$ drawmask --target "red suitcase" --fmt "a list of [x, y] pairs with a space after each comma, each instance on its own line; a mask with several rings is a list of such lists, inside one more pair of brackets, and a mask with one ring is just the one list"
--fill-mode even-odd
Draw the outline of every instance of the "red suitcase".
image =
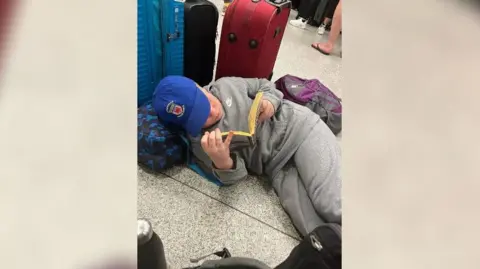
[[271, 79], [275, 63], [286, 26], [288, 20], [291, 7], [291, 1], [287, 0], [234, 0], [227, 9], [224, 18], [222, 29], [216, 75], [216, 80], [222, 77], [231, 76], [250, 78], [266, 78]]

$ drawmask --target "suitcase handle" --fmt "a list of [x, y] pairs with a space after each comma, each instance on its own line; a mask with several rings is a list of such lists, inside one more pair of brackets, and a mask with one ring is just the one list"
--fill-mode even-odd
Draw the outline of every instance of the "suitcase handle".
[[[277, 7], [277, 14], [281, 13], [281, 11], [285, 8], [291, 8], [292, 4], [293, 3], [289, 0], [264, 0], [268, 3], [276, 7]], [[252, 0], [252, 1], [256, 2], [254, 1], [258, 2], [258, 0]]]
[[175, 7], [174, 10], [174, 33], [167, 33], [167, 42], [170, 42], [171, 40], [180, 38], [179, 23], [178, 17], [179, 13], [179, 11], [178, 7]]

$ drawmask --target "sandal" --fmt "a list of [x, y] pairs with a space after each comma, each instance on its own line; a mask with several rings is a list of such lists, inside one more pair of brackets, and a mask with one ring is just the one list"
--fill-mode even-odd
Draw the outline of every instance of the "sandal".
[[325, 55], [330, 55], [330, 53], [326, 52], [319, 48], [318, 44], [320, 44], [321, 43], [314, 43], [310, 46], [313, 48]]

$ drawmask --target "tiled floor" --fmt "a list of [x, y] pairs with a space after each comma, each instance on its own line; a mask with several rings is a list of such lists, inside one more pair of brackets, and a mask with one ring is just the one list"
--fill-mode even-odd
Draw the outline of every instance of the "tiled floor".
[[[140, 168], [138, 174], [138, 216], [149, 218], [164, 242], [167, 260], [171, 268], [180, 268], [191, 265], [188, 260], [228, 246], [233, 255], [257, 258], [273, 267], [281, 262], [298, 242], [298, 236], [288, 217], [281, 207], [277, 197], [268, 183], [261, 179], [251, 177], [235, 186], [219, 188], [203, 179], [185, 167], [176, 167], [161, 174], [152, 174]], [[274, 80], [286, 74], [291, 74], [307, 78], [318, 78], [341, 97], [341, 59], [338, 55], [340, 48], [336, 48], [334, 55], [326, 56], [310, 48], [311, 43], [326, 38], [317, 35], [314, 28], [302, 30], [288, 26], [281, 47], [274, 72]], [[221, 11], [222, 1], [214, 0]], [[292, 10], [291, 18], [296, 15]], [[219, 27], [223, 23], [220, 17]]]

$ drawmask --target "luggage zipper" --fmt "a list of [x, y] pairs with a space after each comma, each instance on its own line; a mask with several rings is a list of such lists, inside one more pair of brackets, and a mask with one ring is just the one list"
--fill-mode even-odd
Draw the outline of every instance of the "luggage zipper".
[[[310, 236], [312, 246], [318, 251], [320, 252], [323, 248], [323, 247], [320, 241], [316, 235], [312, 233]], [[341, 231], [338, 225], [336, 224], [327, 224], [323, 225], [326, 226], [330, 228], [337, 236], [341, 238]], [[333, 255], [329, 249], [327, 249], [329, 248], [325, 249], [326, 255], [327, 255], [333, 258]]]
[[[316, 250], [320, 251], [324, 248], [323, 247], [320, 241], [316, 235], [312, 233], [310, 236], [311, 244]], [[326, 224], [325, 226], [329, 227], [337, 236], [341, 238], [341, 231], [338, 225], [334, 224]]]
[[310, 237], [311, 243], [314, 248], [318, 251], [320, 252], [323, 248], [322, 244], [321, 244], [319, 239], [313, 234], [311, 234]]
[[[179, 9], [180, 8], [176, 7], [174, 9], [174, 33], [167, 33], [167, 42], [171, 41], [173, 39], [178, 39], [180, 36], [180, 31], [178, 30], [179, 26], [178, 19]], [[177, 2], [185, 2], [182, 0], [174, 0]]]

